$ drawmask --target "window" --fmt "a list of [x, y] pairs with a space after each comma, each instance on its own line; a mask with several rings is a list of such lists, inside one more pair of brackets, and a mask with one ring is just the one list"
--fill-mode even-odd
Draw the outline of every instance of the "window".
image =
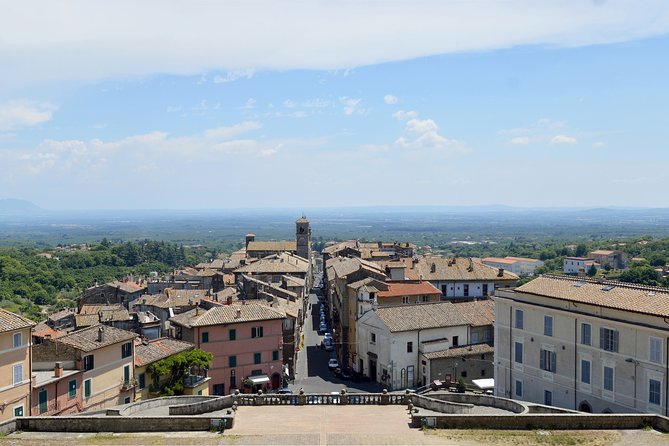
[[251, 337], [254, 338], [258, 338], [263, 337], [263, 327], [261, 326], [257, 327], [252, 327], [251, 333]]
[[591, 362], [587, 360], [581, 360], [581, 382], [585, 384], [590, 384], [591, 382]]
[[467, 284], [466, 283], [463, 287], [463, 295], [466, 297], [470, 296], [469, 295], [469, 285]]
[[213, 394], [216, 395], [224, 395], [224, 384], [220, 383], [222, 384], [214, 384], [213, 387]]
[[43, 389], [39, 391], [38, 396], [38, 408], [39, 414], [43, 414], [47, 412], [48, 410], [48, 396], [47, 389]]
[[14, 385], [19, 384], [23, 381], [23, 365], [21, 364], [17, 364], [13, 366], [13, 383]]
[[237, 387], [236, 382], [236, 372], [234, 369], [230, 371], [230, 378], [229, 387], [231, 388], [235, 388]]
[[375, 344], [376, 342], [376, 337], [375, 333], [370, 333], [370, 344]]
[[16, 406], [14, 409], [14, 416], [16, 417], [20, 417], [24, 416], [24, 409], [22, 405], [20, 406]]
[[524, 315], [523, 310], [517, 309], [515, 311], [515, 328], [518, 329], [523, 329], [524, 327]]
[[87, 355], [83, 357], [83, 365], [84, 371], [88, 371], [93, 369], [94, 367], [94, 355], [90, 354], [92, 355]]
[[582, 323], [581, 326], [581, 344], [586, 345], [591, 345], [591, 332], [592, 328], [590, 324], [586, 323]]
[[459, 344], [459, 337], [457, 336], [453, 336], [452, 339], [452, 347], [457, 347]]
[[520, 380], [516, 380], [515, 383], [515, 396], [520, 397], [524, 396], [523, 395], [523, 382]]
[[544, 392], [544, 404], [548, 406], [552, 406], [553, 402], [552, 397], [552, 391], [546, 390]]
[[483, 296], [488, 296], [488, 284], [483, 284], [482, 286], [482, 290]]
[[544, 318], [544, 335], [547, 336], [553, 336], [553, 318], [554, 317], [545, 315]]
[[122, 344], [122, 358], [124, 358], [128, 357], [132, 355], [132, 344], [129, 342], [127, 343]]
[[654, 337], [649, 337], [649, 361], [656, 363], [662, 363], [662, 339]]
[[422, 302], [429, 302], [429, 296], [427, 295], [423, 295], [422, 298]]
[[477, 332], [472, 332], [471, 335], [471, 343], [474, 344], [478, 344], [479, 342], [479, 333]]
[[467, 371], [461, 371], [461, 376], [462, 378], [466, 378], [467, 376]]
[[649, 404], [661, 405], [661, 381], [653, 379], [649, 379]]
[[514, 359], [516, 363], [522, 364], [523, 362], [523, 343], [519, 342], [515, 342], [515, 355]]
[[139, 389], [144, 389], [145, 387], [146, 382], [145, 373], [140, 373], [138, 377], [138, 383]]
[[125, 365], [123, 369], [123, 381], [125, 385], [129, 385], [130, 381], [130, 367], [129, 365]]
[[604, 366], [603, 373], [604, 371], [603, 382], [603, 386], [604, 390], [610, 391], [613, 392], [614, 390], [614, 370], [612, 367]]
[[540, 349], [540, 369], [546, 371], [554, 373], [556, 372], [556, 353], [552, 351], [548, 350]]
[[72, 399], [76, 398], [77, 388], [76, 378], [68, 381], [68, 399]]
[[447, 285], [443, 284], [441, 286], [441, 291], [443, 296], [446, 296], [447, 294]]
[[260, 364], [261, 362], [261, 353], [254, 353], [254, 364]]
[[606, 328], [600, 328], [600, 348], [607, 351], [614, 352], [618, 352], [619, 336], [619, 331]]
[[229, 332], [229, 340], [233, 341], [236, 340], [236, 329], [230, 329]]
[[88, 379], [84, 381], [84, 397], [87, 398], [91, 397], [92, 391], [91, 379]]
[[237, 357], [235, 356], [229, 356], [228, 361], [228, 366], [231, 367], [236, 367], [237, 365]]
[[21, 346], [22, 344], [22, 335], [19, 331], [19, 333], [15, 333], [13, 336], [13, 347], [16, 348]]
[[201, 332], [201, 343], [208, 343], [209, 341], [209, 333], [207, 332]]
[[409, 297], [407, 296], [403, 296], [402, 299], [402, 303], [404, 304], [408, 304], [409, 302]]
[[274, 350], [272, 353], [272, 360], [275, 361], [279, 360], [279, 352], [278, 350]]
[[407, 353], [409, 353], [413, 352], [413, 342], [407, 342]]

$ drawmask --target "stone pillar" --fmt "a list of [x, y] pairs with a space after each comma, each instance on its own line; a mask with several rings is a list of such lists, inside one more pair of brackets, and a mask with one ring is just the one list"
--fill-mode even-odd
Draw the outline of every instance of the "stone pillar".
[[304, 388], [300, 388], [298, 394], [298, 405], [306, 405], [307, 403], [307, 398], [303, 389]]
[[347, 405], [348, 403], [348, 396], [347, 391], [346, 389], [342, 389], [340, 392], [340, 397], [339, 404], [342, 405]]
[[256, 396], [254, 396], [254, 405], [262, 405], [263, 401], [263, 391], [259, 389]]

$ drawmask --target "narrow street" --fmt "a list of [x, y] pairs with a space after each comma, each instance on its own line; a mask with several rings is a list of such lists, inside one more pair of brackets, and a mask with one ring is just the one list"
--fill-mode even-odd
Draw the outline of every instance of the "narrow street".
[[328, 369], [328, 360], [335, 356], [334, 352], [329, 352], [319, 348], [324, 336], [318, 334], [320, 304], [317, 297], [323, 292], [319, 288], [314, 288], [309, 295], [308, 309], [303, 330], [304, 338], [304, 349], [299, 353], [297, 362], [295, 382], [289, 386], [296, 393], [300, 388], [309, 393], [322, 393], [337, 392], [344, 388], [351, 392], [381, 392], [381, 387], [376, 383], [355, 383], [349, 380], [343, 380], [336, 377], [334, 372]]

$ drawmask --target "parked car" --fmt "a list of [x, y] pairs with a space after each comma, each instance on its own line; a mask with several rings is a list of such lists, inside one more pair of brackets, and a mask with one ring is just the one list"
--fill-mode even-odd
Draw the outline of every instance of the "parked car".
[[326, 332], [328, 329], [328, 328], [327, 324], [323, 323], [320, 323], [318, 331], [322, 333]]
[[324, 348], [327, 351], [333, 351], [334, 349], [334, 342], [331, 337], [329, 338], [326, 337], [323, 342]]
[[276, 393], [279, 394], [291, 394], [294, 392], [291, 389], [287, 388], [280, 388], [282, 389], [278, 389]]
[[344, 367], [340, 372], [338, 377], [344, 380], [348, 380], [352, 378], [352, 370], [348, 367]]
[[339, 368], [339, 364], [337, 358], [330, 358], [328, 364], [328, 368], [331, 370], [335, 370], [333, 369]]
[[325, 340], [329, 339], [332, 340], [332, 333], [328, 332], [327, 331], [324, 335]]

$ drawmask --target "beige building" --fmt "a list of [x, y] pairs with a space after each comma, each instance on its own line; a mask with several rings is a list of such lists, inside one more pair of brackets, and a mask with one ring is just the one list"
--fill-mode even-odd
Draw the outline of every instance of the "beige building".
[[495, 391], [496, 395], [589, 412], [647, 412], [667, 415], [667, 341], [669, 337], [669, 289], [561, 276], [544, 275], [514, 290], [501, 290], [496, 293], [495, 336]]
[[4, 421], [17, 416], [29, 415], [31, 404], [30, 398], [31, 392], [31, 378], [32, 374], [31, 363], [31, 328], [36, 324], [28, 319], [0, 308], [0, 421]]
[[82, 370], [82, 384], [83, 388], [82, 405], [83, 410], [97, 409], [132, 402], [136, 381], [134, 375], [134, 343], [135, 333], [109, 326], [98, 325], [79, 330], [51, 340], [46, 339], [40, 344], [33, 347], [33, 360], [36, 369], [45, 370], [59, 362], [64, 369], [69, 370]]

